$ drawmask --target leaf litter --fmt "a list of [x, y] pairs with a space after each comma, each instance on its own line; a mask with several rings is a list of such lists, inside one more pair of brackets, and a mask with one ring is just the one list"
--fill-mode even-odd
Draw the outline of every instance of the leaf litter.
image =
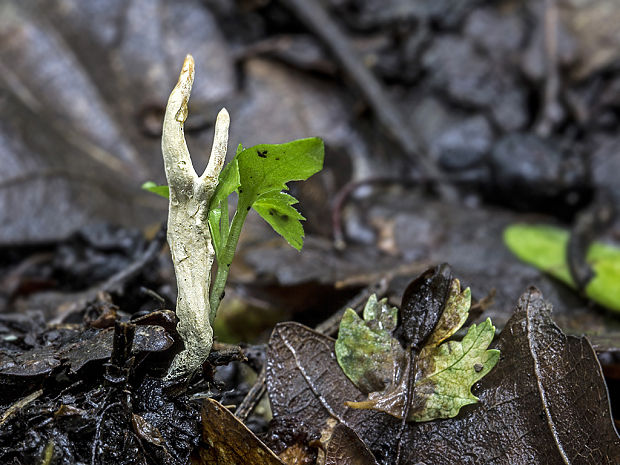
[[[132, 352], [95, 342], [110, 330], [91, 329], [90, 349], [83, 354], [88, 362], [79, 369], [69, 357], [57, 355], [69, 346], [79, 351], [69, 332], [56, 336], [69, 342], [52, 346], [47, 357], [59, 364], [33, 377], [28, 375], [11, 388], [14, 396], [0, 429], [0, 441], [5, 447], [13, 437], [30, 437], [33, 442], [6, 446], [3, 460], [18, 455], [37, 460], [51, 450], [52, 456], [74, 461], [129, 463], [185, 463], [190, 451], [217, 460], [243, 454], [235, 449], [249, 444], [254, 452], [262, 450], [267, 463], [290, 463], [291, 457], [303, 457], [306, 463], [314, 463], [312, 450], [319, 449], [318, 463], [348, 463], [355, 464], [394, 463], [402, 420], [382, 411], [352, 408], [344, 402], [367, 402], [371, 393], [389, 388], [399, 354], [385, 367], [375, 358], [348, 377], [338, 363], [334, 340], [297, 323], [282, 323], [276, 327], [269, 344], [266, 368], [267, 385], [274, 415], [274, 425], [286, 418], [285, 428], [295, 431], [296, 425], [307, 425], [309, 433], [294, 447], [280, 446], [279, 458], [270, 452], [273, 442], [264, 445], [215, 400], [209, 400], [209, 427], [198, 423], [201, 402], [169, 391], [160, 381], [144, 374], [145, 365], [131, 367], [140, 357], [140, 326], [136, 326]], [[456, 418], [406, 423], [400, 439], [404, 445], [399, 463], [543, 463], [617, 463], [620, 458], [620, 446], [611, 417], [606, 389], [595, 354], [587, 339], [564, 335], [550, 319], [550, 307], [536, 289], [530, 289], [521, 299], [505, 330], [490, 348], [502, 351], [496, 366], [472, 386], [471, 393], [479, 403], [462, 406]], [[470, 297], [444, 264], [424, 274], [410, 285], [409, 299], [428, 291], [446, 294], [421, 300], [441, 311], [425, 309], [416, 315], [431, 315], [435, 324], [408, 325], [418, 337], [401, 338], [397, 309], [377, 297], [370, 298], [361, 318], [347, 310], [342, 325], [367, 336], [375, 335], [378, 349], [397, 348], [406, 359], [403, 341], [411, 347], [413, 341], [421, 341], [417, 370], [424, 370], [423, 353], [428, 350], [441, 356], [441, 348], [461, 344], [486, 324], [472, 325], [460, 343], [451, 339], [467, 317]], [[144, 318], [145, 327], [155, 324], [166, 338], [151, 340], [152, 348], [165, 351], [170, 337], [168, 320], [155, 311]], [[59, 398], [44, 381], [61, 375], [69, 377]], [[79, 437], [96, 437], [96, 449], [71, 446]], [[105, 367], [104, 379], [95, 374], [106, 356], [111, 358]], [[19, 376], [6, 372], [3, 382], [16, 382]], [[74, 384], [76, 379], [94, 374], [86, 385]], [[403, 306], [415, 316], [413, 303], [404, 299]], [[14, 391], [19, 388], [35, 395], [21, 398]], [[218, 445], [205, 452], [206, 437]], [[326, 436], [317, 446], [315, 430]], [[414, 391], [411, 400], [424, 399], [424, 395]], [[370, 375], [376, 368], [382, 375], [374, 378]], [[361, 360], [354, 350], [352, 360]]]
[[[436, 325], [425, 345], [418, 353], [403, 350], [398, 340], [390, 335], [396, 327], [397, 309], [388, 307], [385, 298], [379, 304], [374, 296], [370, 298], [364, 310], [364, 320], [360, 319], [354, 311], [349, 309], [344, 315], [335, 345], [335, 351], [339, 364], [352, 382], [363, 392], [369, 392], [368, 400], [360, 402], [345, 402], [349, 407], [382, 411], [398, 418], [403, 418], [408, 395], [408, 383], [411, 370], [415, 369], [414, 380], [407, 421], [426, 421], [438, 418], [449, 418], [457, 415], [461, 407], [477, 402], [477, 398], [470, 393], [471, 386], [489, 372], [497, 362], [500, 353], [496, 350], [486, 350], [494, 336], [494, 329], [489, 319], [478, 325], [472, 325], [462, 341], [451, 341], [441, 344], [446, 339], [452, 336], [466, 322], [471, 301], [471, 294], [468, 288], [461, 292], [458, 280], [452, 278], [447, 301]], [[420, 301], [420, 295], [413, 293], [412, 289], [422, 290], [417, 279], [405, 294], [408, 300], [403, 302], [403, 308], [412, 306], [411, 301]], [[373, 331], [372, 326], [379, 328]]]
[[[453, 464], [458, 463], [562, 464], [567, 463], [612, 464], [620, 461], [620, 443], [610, 412], [608, 395], [598, 360], [586, 337], [565, 336], [550, 318], [551, 308], [536, 288], [530, 288], [521, 298], [505, 329], [491, 347], [502, 352], [495, 368], [473, 385], [472, 392], [480, 402], [463, 407], [459, 415], [452, 419], [407, 423], [401, 439], [406, 446], [399, 463]], [[353, 430], [372, 452], [379, 463], [394, 463], [401, 420], [384, 413], [347, 407], [344, 400], [365, 401], [367, 397], [346, 375], [340, 367], [334, 351], [335, 340], [296, 323], [283, 323], [276, 326], [269, 344], [267, 364], [267, 384], [274, 417], [293, 415], [300, 420], [324, 429], [333, 428], [334, 421]]]

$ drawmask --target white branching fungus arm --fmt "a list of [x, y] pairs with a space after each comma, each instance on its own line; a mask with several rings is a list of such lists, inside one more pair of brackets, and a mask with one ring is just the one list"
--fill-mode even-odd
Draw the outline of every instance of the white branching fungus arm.
[[178, 81], [169, 98], [163, 123], [162, 148], [166, 175], [170, 191], [169, 199], [168, 236], [177, 281], [178, 293], [176, 312], [179, 319], [178, 330], [185, 344], [185, 350], [176, 356], [167, 375], [168, 380], [190, 375], [201, 367], [212, 347], [213, 333], [210, 323], [209, 289], [211, 278], [211, 270], [215, 255], [207, 219], [210, 200], [215, 190], [226, 155], [230, 119], [226, 109], [221, 109], [216, 121], [214, 142], [208, 166], [200, 177], [195, 173], [184, 136], [184, 123], [188, 114], [188, 103], [194, 78], [194, 60], [190, 54], [185, 59]]

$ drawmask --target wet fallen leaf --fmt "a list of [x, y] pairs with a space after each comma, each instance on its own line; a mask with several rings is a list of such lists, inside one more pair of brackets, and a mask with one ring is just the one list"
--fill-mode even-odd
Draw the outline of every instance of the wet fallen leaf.
[[204, 400], [201, 416], [202, 420], [203, 436], [201, 445], [192, 461], [193, 465], [244, 465], [248, 464], [259, 465], [286, 465], [238, 419], [233, 414], [217, 401], [208, 398]]
[[447, 303], [452, 282], [452, 273], [450, 268], [447, 264], [443, 264], [426, 271], [408, 285], [403, 295], [401, 309], [401, 322], [396, 337], [402, 340], [407, 346], [418, 352], [430, 337], [442, 314]]
[[[162, 125], [156, 111], [164, 106], [175, 77], [167, 72], [171, 63], [191, 50], [200, 66], [203, 79], [194, 86], [193, 96], [196, 106], [203, 108], [230, 96], [234, 90], [233, 65], [227, 44], [212, 13], [196, 0], [149, 5], [109, 2], [103, 10], [99, 1], [68, 1], [59, 2], [3, 2], [0, 6], [0, 76], [7, 98], [0, 103], [5, 118], [0, 129], [3, 138], [1, 159], [5, 168], [0, 175], [0, 217], [6, 226], [0, 233], [0, 242], [42, 241], [63, 238], [94, 218], [142, 226], [161, 216], [162, 208], [137, 188], [146, 179], [153, 178], [162, 169], [147, 158], [159, 148], [158, 134], [146, 134], [153, 118], [158, 131]], [[200, 145], [205, 146], [210, 136], [202, 130]], [[10, 214], [16, 209], [27, 209], [28, 215]]]
[[[66, 359], [71, 368], [71, 372], [76, 372], [88, 362], [96, 360], [103, 360], [109, 358], [112, 352], [113, 338], [113, 329], [110, 328], [99, 332], [93, 337], [87, 339], [76, 343], [59, 351], [59, 355]], [[158, 352], [163, 351], [170, 347], [174, 341], [164, 328], [152, 325], [136, 326], [135, 338], [133, 344], [133, 351], [137, 353], [140, 352]]]
[[[538, 290], [531, 288], [521, 297], [514, 313], [494, 346], [503, 353], [495, 368], [471, 390], [480, 399], [478, 404], [464, 407], [455, 419], [407, 424], [403, 436], [404, 452], [400, 462], [432, 465], [451, 464], [497, 463], [516, 465], [537, 463], [558, 464], [614, 464], [620, 462], [620, 440], [613, 426], [606, 387], [596, 356], [587, 338], [567, 336], [551, 321], [550, 307]], [[302, 421], [324, 428], [331, 418], [353, 429], [381, 463], [394, 462], [395, 438], [400, 427], [400, 421], [384, 413], [346, 408], [342, 401], [349, 399], [363, 399], [363, 395], [343, 373], [336, 362], [333, 340], [299, 324], [285, 323], [276, 327], [269, 343], [267, 366], [267, 383], [274, 416], [295, 415]]]
[[[424, 273], [408, 287], [403, 300], [403, 308], [410, 310], [403, 313], [401, 325], [418, 337], [420, 329], [425, 327], [423, 320], [431, 315], [431, 323], [423, 330], [425, 345], [416, 351], [409, 345], [405, 351], [398, 340], [392, 336], [398, 316], [396, 308], [391, 308], [384, 302], [381, 307], [374, 298], [369, 300], [364, 311], [363, 321], [350, 309], [343, 317], [335, 347], [338, 362], [349, 379], [363, 392], [369, 393], [368, 399], [361, 402], [345, 402], [349, 407], [382, 411], [400, 419], [406, 416], [408, 421], [427, 421], [438, 418], [456, 417], [461, 407], [478, 401], [470, 392], [471, 387], [494, 367], [499, 357], [498, 350], [487, 350], [496, 332], [489, 319], [478, 325], [472, 325], [462, 341], [441, 342], [454, 334], [466, 321], [471, 303], [471, 294], [469, 288], [461, 292], [459, 280], [452, 278], [448, 265], [441, 265]], [[447, 293], [444, 284], [450, 284]]]
[[393, 379], [395, 370], [404, 363], [404, 352], [398, 341], [392, 337], [392, 332], [396, 329], [398, 314], [398, 308], [389, 306], [386, 298], [377, 301], [376, 295], [373, 294], [366, 303], [362, 320], [352, 308], [346, 310], [341, 321], [338, 336], [335, 345], [335, 352], [340, 366], [349, 379], [364, 393], [368, 393], [383, 390]]
[[[94, 330], [82, 331], [78, 329], [67, 330], [64, 337], [68, 339], [64, 344], [36, 347], [28, 351], [20, 352], [3, 351], [0, 355], [0, 383], [7, 381], [14, 383], [20, 383], [19, 378], [29, 378], [48, 375], [56, 368], [64, 364], [69, 367], [71, 373], [75, 373], [88, 363], [93, 361], [109, 359], [112, 352], [114, 330], [110, 328], [99, 331]], [[163, 327], [152, 325], [137, 326], [133, 348], [134, 352], [160, 352], [169, 348], [174, 342], [172, 338]]]
[[361, 440], [354, 431], [343, 424], [339, 422], [335, 427], [329, 440], [325, 454], [325, 458], [324, 465], [377, 465], [375, 458], [367, 447]]

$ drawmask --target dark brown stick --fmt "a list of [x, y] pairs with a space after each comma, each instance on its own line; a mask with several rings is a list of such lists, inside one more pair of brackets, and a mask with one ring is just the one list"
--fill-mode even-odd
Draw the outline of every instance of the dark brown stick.
[[330, 17], [324, 9], [319, 1], [299, 0], [280, 0], [281, 4], [287, 8], [313, 33], [321, 40], [342, 67], [345, 73], [358, 89], [368, 103], [373, 109], [381, 125], [398, 144], [400, 148], [407, 157], [418, 165], [423, 175], [441, 180], [438, 188], [443, 198], [450, 199], [456, 199], [456, 192], [452, 186], [442, 179], [440, 171], [432, 160], [421, 150], [412, 134], [412, 128], [405, 124], [406, 118], [392, 102], [379, 81], [363, 63], [358, 54], [347, 37]]
[[542, 137], [548, 137], [559, 117], [559, 109], [558, 96], [560, 88], [560, 80], [558, 70], [558, 25], [559, 21], [556, 0], [545, 0], [544, 5], [544, 29], [545, 83], [543, 100], [543, 104], [536, 128], [536, 133]]

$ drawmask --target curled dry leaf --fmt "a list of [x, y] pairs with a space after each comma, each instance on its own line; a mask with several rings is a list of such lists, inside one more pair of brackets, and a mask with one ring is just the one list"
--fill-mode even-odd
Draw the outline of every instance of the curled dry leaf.
[[273, 452], [250, 431], [247, 427], [219, 402], [209, 398], [204, 401], [201, 414], [203, 433], [202, 442], [192, 461], [192, 465], [286, 465]]
[[340, 423], [335, 426], [326, 448], [324, 465], [378, 465], [371, 452], [354, 431], [343, 424]]
[[403, 295], [401, 310], [401, 323], [396, 336], [416, 352], [420, 350], [432, 333], [442, 314], [447, 302], [452, 281], [452, 274], [449, 265], [443, 264], [426, 271], [409, 284]]
[[[479, 404], [464, 407], [458, 417], [448, 420], [407, 424], [402, 439], [405, 445], [400, 464], [416, 463], [429, 465], [489, 463], [523, 465], [535, 463], [558, 464], [620, 464], [620, 442], [612, 421], [606, 387], [597, 358], [588, 340], [563, 334], [550, 318], [551, 307], [537, 289], [531, 288], [520, 299], [514, 314], [494, 346], [503, 353], [496, 367], [471, 389], [479, 399]], [[349, 408], [343, 404], [344, 400], [362, 400], [364, 396], [339, 368], [333, 351], [334, 341], [299, 324], [287, 323], [276, 326], [269, 344], [267, 367], [267, 383], [274, 416], [293, 415], [310, 424], [323, 428], [332, 418], [354, 430], [381, 463], [393, 462], [395, 454], [394, 440], [401, 426], [399, 420], [383, 413]]]

